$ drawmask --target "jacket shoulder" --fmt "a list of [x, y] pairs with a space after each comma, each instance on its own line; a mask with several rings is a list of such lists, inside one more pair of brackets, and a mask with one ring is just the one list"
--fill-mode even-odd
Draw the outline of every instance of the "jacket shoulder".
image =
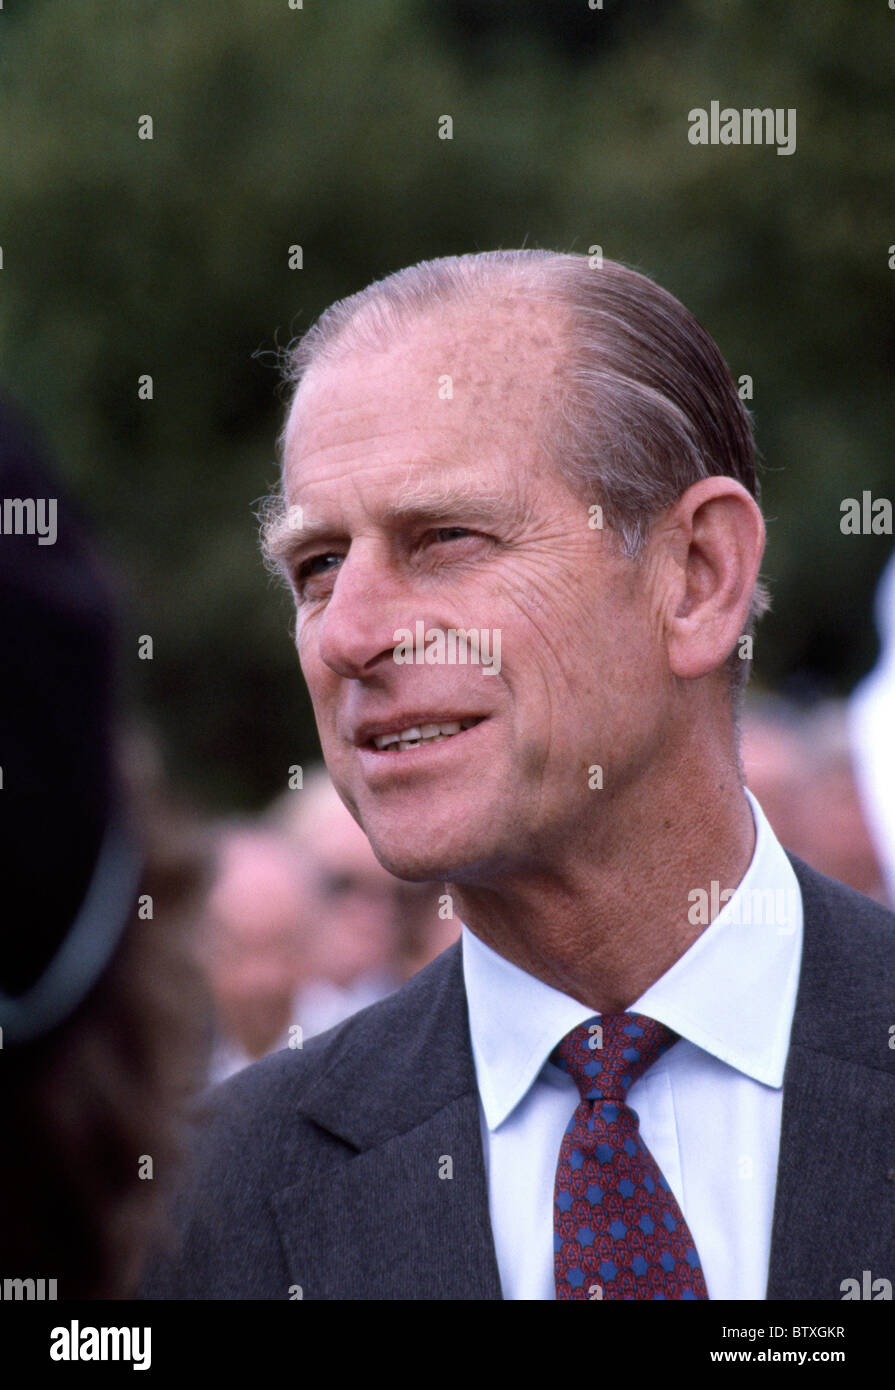
[[[397, 991], [294, 1049], [286, 1047], [200, 1094], [193, 1107], [186, 1143], [187, 1156], [171, 1202], [168, 1222], [150, 1262], [140, 1293], [146, 1298], [283, 1298], [288, 1279], [271, 1202], [273, 1195], [297, 1183], [308, 1186], [386, 1136], [411, 1128], [474, 1085], [474, 1072], [464, 1064], [465, 1048], [457, 1046], [458, 1030], [465, 1026], [465, 1004], [459, 943], [449, 949]], [[441, 1053], [434, 1041], [438, 1032], [446, 1036]]]

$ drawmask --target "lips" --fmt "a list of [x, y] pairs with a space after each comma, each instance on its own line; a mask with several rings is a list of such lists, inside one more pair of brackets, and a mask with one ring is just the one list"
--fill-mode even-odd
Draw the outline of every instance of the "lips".
[[379, 752], [399, 752], [441, 741], [454, 737], [481, 722], [484, 716], [462, 714], [428, 714], [421, 716], [400, 716], [394, 719], [360, 726], [355, 735], [355, 745]]

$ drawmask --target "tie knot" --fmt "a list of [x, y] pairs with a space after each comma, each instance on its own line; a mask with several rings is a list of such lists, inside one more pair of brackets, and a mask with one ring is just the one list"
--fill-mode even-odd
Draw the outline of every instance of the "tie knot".
[[629, 1088], [655, 1061], [677, 1041], [678, 1035], [664, 1025], [644, 1016], [632, 1012], [592, 1018], [565, 1035], [550, 1059], [574, 1078], [582, 1099], [625, 1101]]

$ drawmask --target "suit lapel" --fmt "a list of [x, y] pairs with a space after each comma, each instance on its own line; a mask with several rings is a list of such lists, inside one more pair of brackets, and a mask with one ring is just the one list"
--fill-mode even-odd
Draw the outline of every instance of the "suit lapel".
[[[476, 1098], [467, 1094], [411, 1130], [357, 1155], [313, 1184], [292, 1187], [274, 1197], [274, 1210], [283, 1237], [291, 1275], [306, 1298], [431, 1300], [500, 1299], [501, 1291], [488, 1215]], [[300, 1244], [289, 1237], [297, 1231], [304, 1233]]]
[[793, 858], [803, 897], [804, 929], [802, 968], [784, 1081], [781, 1138], [767, 1290], [767, 1299], [838, 1300], [845, 1278], [861, 1280], [864, 1269], [895, 1282], [895, 1105], [892, 1082], [892, 1054], [887, 1047], [888, 1018], [892, 1015], [893, 948], [854, 907], [854, 895], [844, 895], [834, 919], [829, 907], [831, 884]]
[[299, 1109], [330, 1136], [326, 1169], [274, 1194], [272, 1204], [291, 1275], [308, 1299], [500, 1299], [500, 1282], [489, 1217], [475, 1073], [470, 1040], [459, 943], [402, 989], [400, 1002], [385, 1001], [374, 1009], [371, 1025], [362, 1014], [341, 1035], [341, 1049], [299, 1103]]

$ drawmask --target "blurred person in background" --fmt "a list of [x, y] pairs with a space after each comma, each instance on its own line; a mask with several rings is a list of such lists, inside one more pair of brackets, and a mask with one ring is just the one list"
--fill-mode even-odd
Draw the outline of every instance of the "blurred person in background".
[[[887, 891], [882, 865], [871, 836], [868, 818], [858, 785], [853, 747], [849, 736], [847, 703], [830, 699], [821, 703], [806, 715], [802, 732], [804, 744], [804, 773], [799, 805], [802, 845], [796, 851], [820, 872], [847, 884], [884, 905], [892, 906], [893, 901]], [[895, 705], [890, 714], [895, 718]]]
[[[415, 974], [459, 938], [459, 924], [443, 885], [403, 881], [385, 870], [376, 858], [366, 835], [343, 803], [323, 764], [311, 769], [301, 791], [287, 793], [276, 802], [274, 813], [316, 866], [316, 924], [314, 934], [318, 988], [306, 992], [305, 1008], [312, 1033], [346, 1018], [343, 1007], [352, 1013]], [[331, 992], [330, 985], [342, 992], [342, 999]]]
[[312, 770], [302, 788], [285, 795], [265, 822], [226, 823], [212, 830], [214, 877], [202, 915], [201, 952], [215, 1006], [215, 1032], [209, 1068], [210, 1083], [221, 1081], [259, 1058], [314, 1036], [389, 993], [458, 937], [458, 924], [451, 918], [442, 922], [433, 885], [406, 884], [380, 867], [366, 838], [337, 795], [325, 769]]
[[782, 845], [803, 857], [801, 806], [806, 765], [806, 748], [800, 725], [801, 713], [787, 702], [775, 697], [751, 698], [747, 695], [742, 717], [742, 733], [740, 753], [745, 783], [757, 798]]
[[[20, 1298], [129, 1297], [138, 1281], [144, 1251], [181, 1142], [176, 1119], [180, 1104], [200, 1080], [203, 996], [190, 942], [193, 910], [202, 881], [202, 859], [185, 825], [174, 825], [159, 803], [129, 806], [116, 758], [113, 658], [116, 635], [111, 582], [103, 574], [72, 504], [46, 469], [31, 431], [6, 405], [0, 405], [0, 499], [4, 522], [0, 543], [0, 643], [6, 664], [0, 695], [0, 770], [3, 860], [0, 889], [0, 1277], [19, 1281]], [[31, 521], [49, 516], [52, 501], [55, 522], [42, 541]]]
[[365, 834], [342, 803], [324, 767], [310, 769], [301, 787], [283, 794], [272, 809], [272, 819], [308, 860], [310, 868], [308, 967], [310, 978], [302, 993], [299, 1022], [306, 1037], [323, 1031], [394, 990], [402, 981], [401, 905], [409, 896], [407, 886], [380, 866]]
[[283, 835], [270, 828], [250, 823], [220, 827], [214, 834], [215, 876], [203, 915], [202, 954], [215, 1003], [216, 1033], [210, 1068], [211, 1082], [222, 1080], [249, 1063], [290, 1044], [298, 1036], [289, 1029], [300, 1021], [298, 1006], [299, 991], [308, 981], [307, 939], [311, 923], [310, 872], [304, 856]]
[[877, 588], [874, 607], [880, 650], [876, 666], [853, 692], [848, 702], [848, 726], [859, 796], [872, 840], [881, 865], [889, 902], [895, 903], [895, 556], [894, 552], [887, 563]]
[[845, 703], [829, 700], [804, 710], [779, 697], [766, 697], [748, 702], [743, 718], [741, 754], [746, 784], [757, 797], [781, 843], [820, 872], [840, 881], [886, 905], [890, 905], [880, 863], [872, 840], [857, 783]]

